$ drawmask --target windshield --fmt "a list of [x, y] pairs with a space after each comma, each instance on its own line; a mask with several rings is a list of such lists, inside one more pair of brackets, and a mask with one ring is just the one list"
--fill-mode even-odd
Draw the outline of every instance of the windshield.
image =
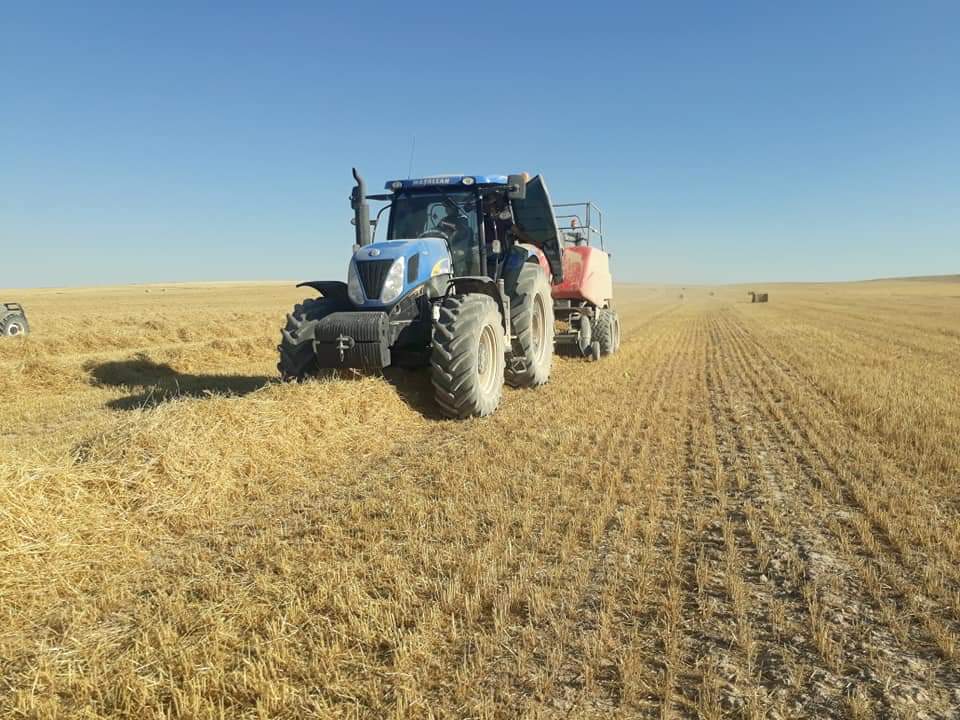
[[471, 192], [433, 193], [429, 192], [398, 195], [392, 202], [388, 239], [411, 239], [425, 237], [437, 237], [445, 239], [450, 249], [454, 267], [454, 274], [458, 276], [479, 274], [478, 233], [475, 195]]

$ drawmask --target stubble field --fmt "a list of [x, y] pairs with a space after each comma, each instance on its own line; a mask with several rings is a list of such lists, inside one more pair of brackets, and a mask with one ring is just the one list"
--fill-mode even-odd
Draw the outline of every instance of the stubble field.
[[275, 348], [283, 315], [302, 292], [282, 285], [191, 285], [3, 293], [26, 306], [34, 335], [0, 343], [0, 715], [18, 717], [336, 717], [577, 718], [644, 717], [950, 718], [960, 709], [960, 282], [943, 280], [768, 287], [769, 305], [746, 303], [746, 288], [617, 288], [624, 338], [620, 355], [597, 363], [558, 358], [550, 385], [535, 391], [508, 391], [496, 416], [464, 422], [442, 420], [433, 410], [427, 375], [409, 372], [287, 385], [276, 383]]

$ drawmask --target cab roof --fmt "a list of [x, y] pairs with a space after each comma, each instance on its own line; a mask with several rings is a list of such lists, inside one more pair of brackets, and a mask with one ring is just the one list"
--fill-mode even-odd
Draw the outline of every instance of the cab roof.
[[[457, 185], [501, 185], [506, 186], [508, 182], [508, 175], [440, 175], [428, 177], [388, 181], [384, 184], [385, 189], [393, 191], [434, 187], [447, 187]], [[465, 184], [464, 179], [468, 179]]]

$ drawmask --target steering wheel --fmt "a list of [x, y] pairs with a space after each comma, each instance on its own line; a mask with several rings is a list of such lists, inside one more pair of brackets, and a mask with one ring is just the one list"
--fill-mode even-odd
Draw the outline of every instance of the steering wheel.
[[450, 239], [445, 233], [438, 229], [434, 228], [420, 233], [417, 237], [418, 239], [423, 238], [437, 238], [449, 241]]

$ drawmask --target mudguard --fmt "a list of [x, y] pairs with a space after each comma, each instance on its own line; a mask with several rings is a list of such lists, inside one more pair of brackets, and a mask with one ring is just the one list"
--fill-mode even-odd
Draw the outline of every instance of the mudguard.
[[323, 297], [328, 298], [338, 304], [349, 305], [346, 283], [339, 281], [306, 281], [298, 284], [296, 287], [309, 287], [319, 292]]
[[494, 299], [500, 312], [502, 324], [506, 334], [510, 334], [509, 319], [509, 308], [505, 306], [504, 301], [496, 281], [486, 276], [462, 276], [450, 279], [450, 285], [454, 291], [460, 294], [475, 293], [485, 294]]
[[512, 292], [513, 285], [516, 281], [523, 266], [527, 264], [538, 264], [547, 277], [551, 279], [550, 266], [543, 252], [535, 246], [525, 243], [516, 243], [511, 249], [504, 265], [502, 276], [508, 293]]

